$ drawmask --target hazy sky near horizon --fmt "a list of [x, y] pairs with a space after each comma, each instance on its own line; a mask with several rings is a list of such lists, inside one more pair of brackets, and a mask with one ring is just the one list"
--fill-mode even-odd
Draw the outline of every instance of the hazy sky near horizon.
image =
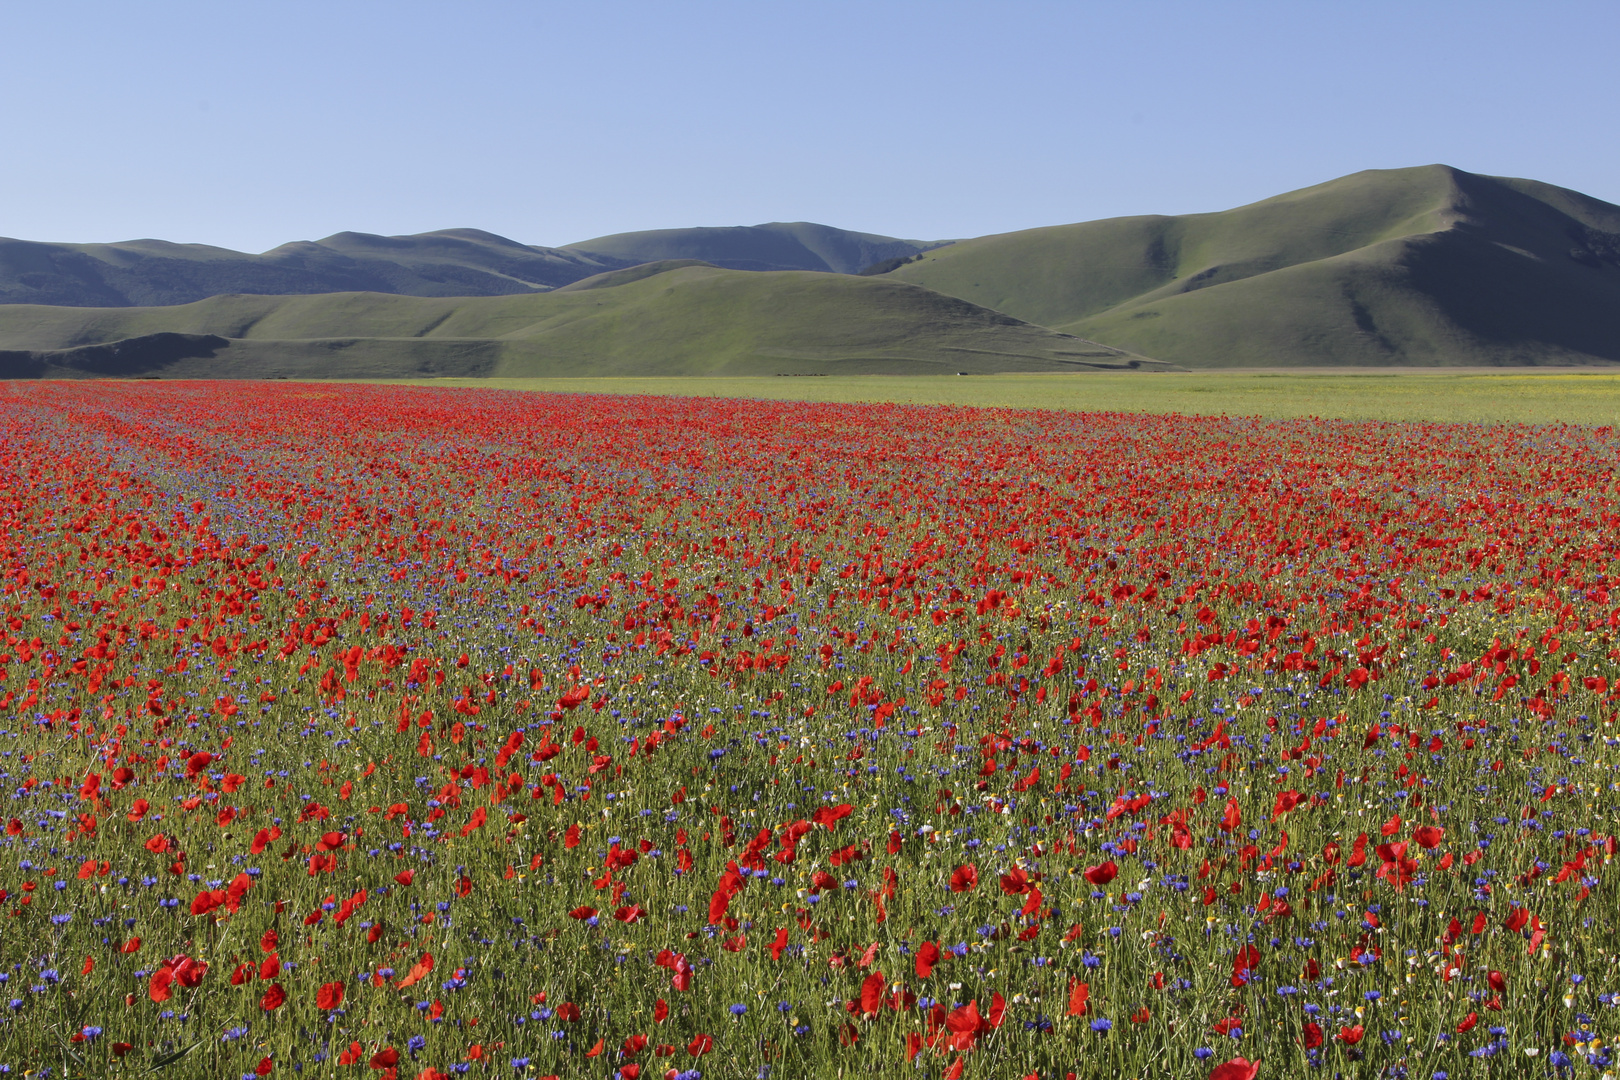
[[961, 2], [954, 0], [414, 3], [409, 0], [255, 4], [57, 0], [0, 7], [0, 236], [81, 243], [152, 237], [257, 251], [342, 230], [397, 234], [466, 226], [553, 247], [623, 230], [804, 220], [916, 239], [953, 238], [1118, 215], [1220, 210], [1359, 170], [1444, 162], [1470, 171], [1532, 177], [1620, 203], [1619, 5], [1611, 0], [1427, 2]]

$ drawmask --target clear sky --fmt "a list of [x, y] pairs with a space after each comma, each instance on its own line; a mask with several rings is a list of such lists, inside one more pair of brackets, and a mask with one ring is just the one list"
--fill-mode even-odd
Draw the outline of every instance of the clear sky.
[[806, 220], [913, 239], [955, 238], [1115, 215], [1219, 210], [1359, 170], [1443, 162], [1471, 171], [1539, 178], [1620, 204], [1620, 2], [1259, 1], [1255, 2], [843, 0], [479, 2], [52, 0], [0, 6], [0, 236], [79, 242], [153, 237], [257, 251], [346, 229], [393, 234], [469, 225], [545, 246], [645, 228]]

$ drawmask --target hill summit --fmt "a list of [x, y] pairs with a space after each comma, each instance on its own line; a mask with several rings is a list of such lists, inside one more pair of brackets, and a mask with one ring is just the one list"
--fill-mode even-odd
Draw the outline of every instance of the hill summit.
[[1416, 168], [1366, 171], [1227, 211], [1205, 214], [1116, 218], [983, 237], [929, 252], [890, 275], [1049, 327], [1187, 366], [1575, 364], [1620, 361], [1620, 208], [1573, 191], [1536, 181], [1473, 174], [1441, 164]]

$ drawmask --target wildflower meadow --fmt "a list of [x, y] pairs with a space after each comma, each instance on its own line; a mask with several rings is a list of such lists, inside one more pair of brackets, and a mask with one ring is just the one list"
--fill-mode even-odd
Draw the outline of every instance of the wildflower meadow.
[[1615, 878], [1620, 614], [1618, 441], [1610, 428], [1327, 421], [571, 395], [323, 383], [10, 383], [0, 399], [0, 1071], [36, 1076], [734, 1078], [1186, 1078], [1611, 1076], [1620, 980]]

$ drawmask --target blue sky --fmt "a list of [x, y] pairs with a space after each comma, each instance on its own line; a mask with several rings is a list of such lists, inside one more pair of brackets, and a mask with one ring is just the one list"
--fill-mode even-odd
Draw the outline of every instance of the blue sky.
[[76, 242], [155, 237], [256, 251], [345, 229], [396, 234], [467, 225], [548, 246], [642, 228], [805, 220], [917, 239], [962, 237], [1115, 215], [1219, 210], [1359, 170], [1442, 162], [1472, 171], [1533, 177], [1619, 203], [1620, 3], [1604, 2], [1017, 2], [703, 2], [280, 2], [264, 4], [54, 1], [1, 7], [0, 236]]

